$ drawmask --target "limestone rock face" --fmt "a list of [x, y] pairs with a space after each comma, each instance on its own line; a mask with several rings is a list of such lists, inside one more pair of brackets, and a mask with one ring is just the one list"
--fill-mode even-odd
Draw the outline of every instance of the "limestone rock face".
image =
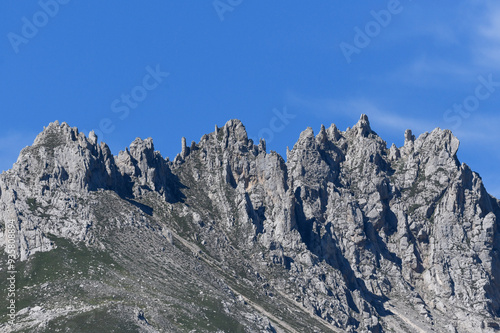
[[87, 206], [79, 207], [79, 200], [87, 197], [87, 192], [99, 189], [110, 189], [120, 186], [113, 157], [107, 145], [98, 143], [94, 133], [87, 138], [75, 128], [71, 128], [65, 123], [53, 122], [37, 136], [32, 146], [24, 148], [13, 168], [1, 175], [0, 185], [1, 197], [1, 211], [10, 213], [3, 219], [14, 219], [18, 226], [19, 252], [21, 261], [38, 251], [45, 251], [53, 248], [52, 244], [45, 234], [52, 232], [76, 240], [88, 240], [88, 226], [94, 222]]
[[[323, 125], [316, 136], [311, 128], [304, 130], [285, 159], [275, 152], [267, 152], [265, 141], [253, 143], [240, 120], [232, 120], [188, 146], [182, 137], [181, 152], [171, 162], [155, 150], [152, 139], [137, 139], [116, 156], [92, 132], [88, 137], [64, 123], [51, 123], [35, 140], [32, 146], [24, 148], [13, 168], [0, 176], [1, 246], [6, 246], [6, 221], [15, 221], [20, 261], [36, 263], [44, 252], [63, 251], [63, 239], [106, 254], [125, 268], [126, 274], [110, 268], [123, 281], [148, 274], [159, 276], [144, 282], [152, 293], [132, 291], [115, 282], [101, 288], [112, 298], [121, 293], [134, 300], [134, 307], [116, 308], [114, 301], [93, 302], [72, 308], [75, 312], [114, 308], [118, 319], [128, 320], [145, 332], [182, 332], [185, 313], [197, 313], [215, 326], [234, 321], [234, 326], [217, 327], [229, 332], [493, 332], [500, 329], [500, 242], [498, 225], [500, 202], [486, 192], [480, 177], [456, 157], [459, 141], [450, 131], [438, 129], [416, 136], [407, 129], [403, 147], [389, 146], [372, 130], [367, 116], [363, 114], [357, 124], [345, 131]], [[59, 307], [47, 300], [42, 307], [48, 309], [43, 316], [28, 309], [22, 312], [23, 320], [12, 331], [48, 326], [69, 313], [62, 300]], [[207, 304], [218, 304], [217, 318], [206, 314]], [[194, 327], [200, 331], [211, 331], [201, 323]], [[31, 289], [43, 288], [33, 283]]]
[[117, 168], [121, 176], [120, 185], [126, 195], [130, 195], [130, 190], [134, 196], [139, 196], [149, 191], [154, 191], [161, 195], [168, 201], [176, 200], [176, 195], [180, 195], [175, 190], [175, 179], [171, 173], [169, 165], [163, 158], [159, 152], [154, 150], [153, 142], [151, 138], [144, 140], [137, 138], [130, 144], [130, 150], [121, 151], [116, 159]]

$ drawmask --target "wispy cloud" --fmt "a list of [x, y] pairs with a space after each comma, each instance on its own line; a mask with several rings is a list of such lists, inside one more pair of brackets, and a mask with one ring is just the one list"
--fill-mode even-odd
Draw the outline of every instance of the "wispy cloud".
[[489, 2], [485, 16], [482, 21], [483, 23], [479, 25], [476, 31], [477, 36], [475, 49], [476, 51], [476, 60], [479, 65], [496, 69], [500, 69], [500, 5], [497, 3]]
[[500, 134], [498, 131], [498, 127], [500, 124], [500, 116], [494, 115], [484, 115], [478, 114], [473, 117], [471, 117], [467, 120], [467, 124], [454, 131], [454, 134], [460, 139], [476, 143], [479, 148], [485, 148], [487, 149], [492, 148], [491, 152], [497, 151], [499, 152], [499, 159], [500, 157], [500, 151], [498, 151], [498, 144], [500, 141]]
[[[363, 113], [368, 115], [373, 129], [377, 131], [385, 130], [401, 136], [405, 129], [411, 129], [415, 135], [431, 131], [441, 124], [422, 117], [409, 117], [403, 113], [399, 114], [367, 99], [350, 99], [316, 98], [305, 97], [289, 91], [286, 97], [288, 105], [308, 112], [320, 118], [345, 118], [356, 119]], [[484, 113], [471, 116], [466, 123], [453, 133], [462, 143], [461, 153], [464, 162], [475, 165], [479, 168], [475, 163], [484, 163], [481, 174], [489, 192], [500, 199], [500, 183], [498, 179], [496, 170], [492, 171], [488, 164], [497, 165], [500, 161], [500, 151], [497, 146], [500, 141], [500, 134], [497, 129], [500, 124], [500, 115], [492, 115]], [[386, 133], [382, 137], [386, 139]], [[488, 158], [483, 158], [487, 154]]]
[[461, 148], [458, 152], [462, 154], [461, 161], [471, 165], [472, 169], [480, 173], [481, 176], [488, 192], [498, 198], [500, 198], [500, 182], [496, 165], [500, 164], [500, 151], [498, 147], [500, 140], [500, 134], [497, 129], [500, 125], [500, 115], [478, 114], [467, 120], [467, 124], [462, 125], [458, 130], [454, 131], [454, 135], [458, 137], [461, 142]]
[[343, 100], [328, 98], [322, 98], [324, 99], [303, 97], [294, 93], [290, 92], [287, 95], [287, 105], [294, 106], [305, 110], [319, 117], [332, 116], [346, 116], [350, 118], [357, 119], [362, 114], [368, 114], [371, 123], [377, 128], [382, 128], [404, 132], [405, 129], [411, 129], [416, 133], [420, 133], [432, 130], [437, 125], [428, 120], [401, 116], [376, 104], [376, 103], [366, 99], [347, 99]]
[[[500, 69], [500, 3], [491, 1], [479, 0], [460, 3], [453, 9], [448, 7], [441, 13], [429, 13], [427, 6], [417, 4], [406, 28], [394, 37], [399, 39], [402, 48], [406, 48], [404, 43], [425, 43], [425, 45], [433, 45], [433, 48], [424, 47], [413, 55], [413, 59], [405, 62], [386, 75], [387, 80], [416, 86], [441, 87], [445, 84], [474, 81], [477, 75]], [[377, 76], [376, 80], [381, 80]]]
[[[477, 76], [478, 71], [470, 66], [467, 66], [461, 63], [453, 62], [448, 59], [440, 59], [424, 54], [414, 59], [410, 62], [398, 68], [386, 76], [388, 80], [395, 82], [400, 82], [414, 86], [437, 87], [441, 87], [452, 80], [456, 83], [458, 81], [467, 82], [473, 79]], [[379, 81], [380, 79], [374, 78], [374, 81]]]

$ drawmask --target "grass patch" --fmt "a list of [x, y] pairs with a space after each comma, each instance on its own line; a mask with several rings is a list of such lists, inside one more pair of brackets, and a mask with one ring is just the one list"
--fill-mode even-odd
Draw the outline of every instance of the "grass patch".
[[410, 189], [410, 191], [409, 196], [412, 197], [421, 192], [422, 190], [418, 188], [420, 183], [424, 181], [425, 180], [425, 176], [421, 171]]
[[408, 215], [412, 215], [415, 211], [417, 209], [423, 205], [420, 204], [414, 204], [410, 206], [408, 210]]
[[182, 327], [190, 330], [194, 329], [201, 330], [205, 330], [209, 332], [220, 332], [221, 330], [225, 332], [244, 332], [244, 326], [240, 324], [237, 320], [225, 313], [224, 307], [220, 301], [214, 298], [205, 296], [206, 297], [201, 296], [196, 302], [196, 305], [200, 307], [200, 313], [195, 316], [188, 315], [179, 316], [178, 321]]
[[[102, 283], [108, 279], [111, 271], [126, 271], [106, 252], [86, 247], [84, 244], [74, 244], [66, 239], [52, 236], [48, 237], [56, 244], [57, 248], [47, 252], [38, 252], [34, 254], [26, 261], [18, 261], [16, 265], [16, 307], [20, 309], [30, 306], [34, 306], [47, 301], [47, 293], [56, 294], [60, 292], [74, 296], [84, 296], [85, 292], [74, 281], [83, 280], [96, 280]], [[0, 320], [6, 318], [7, 310], [5, 305], [8, 299], [1, 297], [0, 302]], [[7, 280], [7, 273], [4, 269], [0, 274], [0, 288], [5, 291]], [[42, 290], [41, 285], [46, 283], [49, 288]], [[6, 256], [3, 256], [2, 262], [6, 262]]]
[[[47, 214], [46, 213], [48, 207], [43, 207], [42, 204], [37, 202], [36, 198], [28, 198], [27, 197], [26, 202], [28, 205], [30, 211], [35, 214], [43, 218], [47, 218], [51, 216]], [[42, 211], [42, 212], [39, 211], [40, 207]]]
[[[55, 281], [61, 278], [76, 277], [88, 278], [92, 275], [100, 275], [99, 271], [96, 267], [103, 266], [109, 271], [110, 266], [115, 269], [122, 269], [117, 262], [112, 259], [108, 253], [94, 249], [89, 248], [82, 244], [74, 244], [69, 240], [50, 235], [49, 238], [56, 244], [57, 248], [48, 252], [40, 252], [36, 253], [29, 260], [19, 263], [19, 269], [20, 275], [17, 282], [19, 288], [48, 282]], [[90, 271], [91, 266], [95, 272]]]
[[27, 198], [26, 201], [27, 205], [28, 204], [30, 212], [35, 212], [40, 206], [41, 208], [41, 204], [37, 203], [36, 198]]
[[131, 332], [129, 333], [141, 332], [141, 331], [136, 323], [129, 319], [122, 318], [117, 314], [108, 309], [96, 309], [91, 311], [67, 317], [59, 317], [49, 322], [43, 333], [63, 332], [80, 333], [108, 332], [125, 333]]
[[48, 132], [47, 130], [44, 140], [41, 144], [41, 145], [46, 148], [53, 154], [54, 149], [59, 146], [63, 145], [65, 143], [61, 138], [62, 134], [57, 133], [53, 131]]

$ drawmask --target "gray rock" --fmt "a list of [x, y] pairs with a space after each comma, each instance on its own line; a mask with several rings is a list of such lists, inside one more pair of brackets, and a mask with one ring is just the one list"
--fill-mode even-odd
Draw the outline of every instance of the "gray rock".
[[[78, 311], [108, 311], [141, 331], [184, 331], [190, 312], [214, 326], [231, 323], [217, 328], [228, 331], [365, 332], [407, 331], [432, 332], [492, 332], [500, 328], [499, 201], [487, 193], [478, 174], [457, 160], [458, 140], [449, 130], [436, 129], [417, 138], [407, 129], [403, 147], [390, 146], [371, 129], [367, 115], [362, 115], [358, 123], [344, 131], [322, 125], [317, 136], [310, 127], [301, 133], [292, 150], [287, 149], [287, 162], [277, 152], [267, 152], [264, 139], [255, 145], [239, 120], [232, 120], [188, 147], [183, 137], [181, 151], [172, 163], [155, 151], [152, 139], [137, 139], [115, 157], [92, 131], [88, 137], [64, 123], [52, 122], [19, 157], [12, 169], [0, 175], [1, 245], [7, 246], [6, 221], [15, 222], [19, 257], [32, 273], [44, 252], [58, 253], [72, 247], [64, 239], [85, 250], [107, 254], [106, 279], [79, 278], [80, 287], [88, 291], [97, 286], [111, 299], [118, 295], [128, 302], [118, 303], [104, 297], [96, 303], [74, 293], [79, 305], [61, 297], [57, 304], [47, 298], [40, 303], [34, 292], [56, 292], [67, 280], [34, 281], [29, 287], [33, 294], [32, 308], [52, 309], [44, 312], [22, 309], [16, 331], [50, 326]], [[137, 280], [148, 290], [127, 287], [125, 281]], [[196, 320], [196, 331], [210, 331], [214, 328]], [[70, 252], [67, 258], [82, 258]]]

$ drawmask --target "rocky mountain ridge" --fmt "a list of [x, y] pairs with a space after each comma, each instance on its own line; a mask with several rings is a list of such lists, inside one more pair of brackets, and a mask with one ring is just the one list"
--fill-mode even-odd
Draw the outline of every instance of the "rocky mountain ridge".
[[[3, 223], [13, 219], [17, 224], [21, 305], [14, 328], [0, 321], [0, 326], [11, 331], [50, 332], [63, 327], [91, 327], [107, 317], [110, 324], [125, 323], [122, 332], [258, 332], [492, 332], [500, 329], [500, 324], [499, 201], [487, 193], [479, 176], [456, 158], [459, 141], [449, 130], [436, 129], [417, 138], [407, 129], [403, 147], [389, 147], [371, 128], [366, 114], [353, 127], [341, 132], [334, 124], [315, 135], [311, 128], [304, 130], [285, 160], [278, 153], [266, 151], [265, 141], [254, 144], [240, 121], [232, 120], [188, 147], [183, 137], [180, 153], [171, 162], [154, 149], [152, 139], [137, 139], [116, 157], [91, 131], [89, 138], [65, 123], [52, 122], [20, 156], [12, 169], [0, 175], [0, 207]], [[0, 246], [6, 246], [6, 231], [2, 226]], [[53, 266], [55, 273], [48, 274], [44, 268]]]

